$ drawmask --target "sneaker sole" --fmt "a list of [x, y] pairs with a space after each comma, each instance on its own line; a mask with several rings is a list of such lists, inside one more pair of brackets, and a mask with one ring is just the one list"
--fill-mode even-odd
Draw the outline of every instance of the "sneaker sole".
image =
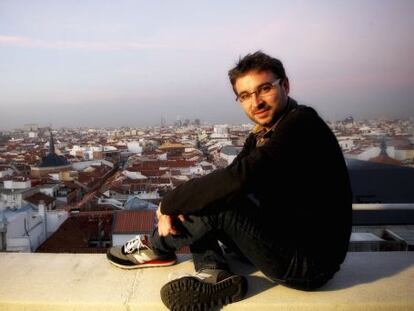
[[164, 260], [155, 260], [151, 261], [141, 264], [131, 264], [125, 265], [121, 263], [113, 261], [110, 257], [113, 257], [107, 255], [107, 258], [110, 263], [115, 266], [120, 268], [129, 270], [134, 269], [144, 268], [159, 267], [169, 266], [173, 265], [177, 262], [177, 258], [172, 259], [168, 261]]
[[241, 300], [247, 292], [247, 279], [243, 276], [235, 275], [215, 284], [206, 283], [194, 277], [183, 277], [172, 281], [164, 285], [161, 290], [161, 298], [164, 304], [171, 310], [208, 310], [214, 307], [221, 307], [227, 304]]

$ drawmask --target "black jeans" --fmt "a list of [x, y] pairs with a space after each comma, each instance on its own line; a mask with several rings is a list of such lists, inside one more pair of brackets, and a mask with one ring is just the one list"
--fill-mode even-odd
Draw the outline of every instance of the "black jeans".
[[326, 283], [333, 275], [335, 271], [327, 273], [320, 271], [309, 257], [284, 240], [279, 234], [272, 233], [266, 220], [266, 213], [260, 206], [248, 198], [242, 198], [216, 208], [209, 209], [205, 214], [188, 216], [186, 222], [177, 224], [180, 234], [174, 236], [160, 237], [156, 228], [154, 230], [150, 238], [151, 243], [155, 250], [161, 253], [172, 252], [184, 246], [189, 246], [193, 256], [194, 265], [197, 271], [204, 268], [215, 269], [229, 269], [221, 248], [218, 244], [218, 240], [233, 250], [240, 253], [274, 282], [298, 289], [307, 290], [315, 289]]

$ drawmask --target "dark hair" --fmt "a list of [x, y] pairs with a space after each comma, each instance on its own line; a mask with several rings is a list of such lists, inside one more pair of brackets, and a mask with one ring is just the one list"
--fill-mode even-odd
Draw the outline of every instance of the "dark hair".
[[228, 75], [234, 91], [236, 92], [235, 87], [236, 80], [248, 72], [252, 70], [263, 71], [270, 71], [278, 78], [282, 79], [282, 80], [286, 78], [285, 70], [281, 61], [266, 54], [259, 50], [252, 54], [248, 54], [242, 58], [240, 57], [235, 67], [228, 71]]

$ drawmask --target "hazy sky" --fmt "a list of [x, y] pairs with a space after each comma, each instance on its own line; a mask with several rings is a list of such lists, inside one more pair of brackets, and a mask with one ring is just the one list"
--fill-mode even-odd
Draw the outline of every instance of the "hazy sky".
[[352, 114], [357, 119], [383, 116], [396, 117], [414, 116], [414, 1], [385, 0], [329, 1], [212, 1], [142, 1], [64, 0], [38, 1], [0, 0], [0, 129], [19, 127], [26, 123], [51, 124], [55, 127], [66, 126], [142, 126], [159, 124], [161, 116], [171, 123], [179, 117], [221, 123], [248, 122], [235, 100], [227, 78], [227, 72], [240, 56], [259, 49], [283, 60], [291, 84], [291, 96], [303, 103], [315, 107], [325, 119], [340, 119]]

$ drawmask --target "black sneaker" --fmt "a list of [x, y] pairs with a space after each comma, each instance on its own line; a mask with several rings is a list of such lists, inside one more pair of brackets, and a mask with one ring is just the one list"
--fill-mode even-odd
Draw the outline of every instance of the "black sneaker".
[[107, 258], [109, 262], [118, 267], [125, 269], [132, 269], [150, 267], [172, 266], [177, 260], [175, 253], [171, 253], [164, 255], [157, 255], [150, 247], [146, 236], [138, 235], [122, 246], [114, 246], [107, 250]]
[[229, 271], [221, 270], [203, 269], [195, 274], [188, 276], [184, 276], [171, 281], [164, 285], [161, 289], [161, 298], [164, 304], [171, 310], [208, 310], [214, 307], [220, 307], [227, 304], [241, 300], [245, 295], [247, 291], [247, 281], [244, 276], [231, 274]]

